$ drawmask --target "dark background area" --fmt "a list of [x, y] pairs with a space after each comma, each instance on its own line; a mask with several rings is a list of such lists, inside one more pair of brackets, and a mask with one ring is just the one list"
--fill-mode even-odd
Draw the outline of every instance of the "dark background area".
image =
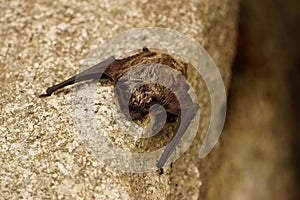
[[[238, 172], [225, 176], [228, 182], [234, 184], [226, 189], [221, 189], [220, 196], [211, 197], [224, 199], [229, 194], [235, 199], [299, 199], [300, 177], [300, 66], [300, 1], [267, 0], [263, 1], [257, 0], [240, 0], [240, 11], [239, 34], [237, 48], [237, 53], [234, 65], [231, 85], [229, 93], [229, 103], [228, 116], [222, 140], [222, 144], [225, 152], [220, 154], [229, 160], [229, 167], [223, 166], [220, 170]], [[234, 150], [240, 151], [234, 155]], [[240, 146], [244, 150], [238, 149]]]

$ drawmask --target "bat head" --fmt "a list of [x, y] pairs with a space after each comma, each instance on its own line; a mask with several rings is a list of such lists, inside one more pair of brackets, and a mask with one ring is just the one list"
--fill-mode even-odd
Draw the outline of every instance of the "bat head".
[[116, 102], [119, 107], [120, 110], [124, 113], [127, 118], [131, 118], [133, 120], [137, 120], [142, 119], [146, 114], [147, 116], [148, 112], [150, 106], [148, 105], [151, 101], [151, 100], [148, 93], [148, 95], [142, 90], [141, 89], [142, 87], [135, 89], [133, 93], [131, 94], [130, 86], [130, 82], [127, 81], [129, 80], [120, 80], [118, 83], [117, 87], [115, 87], [115, 98], [117, 102]]

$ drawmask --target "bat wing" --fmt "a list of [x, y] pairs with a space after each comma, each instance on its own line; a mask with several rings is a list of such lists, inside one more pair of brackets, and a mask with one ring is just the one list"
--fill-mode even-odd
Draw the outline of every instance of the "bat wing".
[[113, 71], [110, 68], [116, 60], [113, 56], [112, 56], [90, 68], [85, 70], [74, 76], [58, 84], [52, 86], [47, 89], [45, 94], [40, 95], [40, 97], [50, 96], [52, 93], [59, 89], [64, 87], [76, 83], [74, 82], [79, 82], [92, 79], [100, 79], [103, 74], [104, 74], [109, 77], [112, 77], [111, 71]]
[[191, 101], [191, 103], [184, 106], [186, 108], [181, 110], [179, 114], [179, 119], [175, 134], [171, 141], [168, 144], [159, 160], [157, 164], [157, 167], [160, 169], [164, 166], [166, 162], [175, 149], [178, 144], [185, 133], [190, 124], [192, 120], [195, 116], [198, 109], [199, 109], [199, 105], [196, 103], [192, 103]]

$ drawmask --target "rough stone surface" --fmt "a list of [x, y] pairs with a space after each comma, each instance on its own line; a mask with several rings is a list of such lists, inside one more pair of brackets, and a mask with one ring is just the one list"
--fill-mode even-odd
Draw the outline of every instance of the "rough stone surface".
[[[172, 167], [167, 167], [163, 176], [157, 173], [141, 174], [122, 173], [103, 166], [84, 146], [79, 137], [71, 114], [72, 106], [70, 89], [66, 89], [59, 93], [46, 99], [37, 98], [49, 86], [65, 79], [76, 73], [80, 65], [86, 57], [101, 41], [118, 33], [134, 27], [151, 27], [155, 26], [171, 28], [181, 32], [193, 38], [207, 49], [220, 69], [227, 87], [230, 77], [230, 68], [234, 52], [234, 44], [236, 33], [237, 0], [167, 1], [131, 1], [127, 0], [115, 1], [108, 0], [87, 2], [74, 0], [68, 1], [45, 1], [41, 2], [12, 0], [0, 2], [0, 38], [1, 42], [0, 55], [0, 112], [0, 129], [1, 133], [0, 142], [0, 197], [6, 199], [32, 198], [47, 199], [187, 199], [199, 199], [201, 180], [206, 175], [205, 171], [200, 171], [198, 152], [201, 138], [196, 138], [195, 143]], [[203, 127], [207, 126], [209, 114], [209, 109], [203, 109]], [[210, 166], [215, 160], [206, 160], [205, 166]]]

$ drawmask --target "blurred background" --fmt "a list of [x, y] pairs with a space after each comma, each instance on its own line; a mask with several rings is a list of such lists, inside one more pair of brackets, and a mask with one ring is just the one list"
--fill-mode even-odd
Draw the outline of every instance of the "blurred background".
[[300, 105], [300, 39], [300, 1], [266, 0], [240, 0], [239, 33], [236, 58], [233, 68], [233, 72], [229, 95], [228, 115], [224, 132], [221, 137], [221, 151], [212, 153], [222, 161], [213, 176], [215, 180], [208, 180], [210, 190], [201, 192], [209, 199], [278, 199], [282, 200], [289, 199], [299, 199], [300, 157]]

